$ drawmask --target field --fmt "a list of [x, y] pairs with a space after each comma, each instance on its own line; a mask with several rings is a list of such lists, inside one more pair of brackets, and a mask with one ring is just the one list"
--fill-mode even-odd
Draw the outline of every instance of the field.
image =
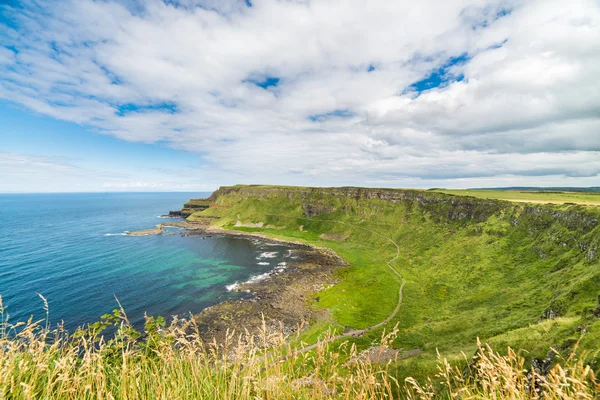
[[521, 202], [541, 204], [561, 204], [570, 203], [582, 205], [591, 205], [600, 206], [600, 193], [570, 192], [529, 191], [503, 190], [449, 190], [441, 189], [433, 191], [441, 193], [463, 196], [470, 196], [478, 198], [505, 200], [515, 202]]

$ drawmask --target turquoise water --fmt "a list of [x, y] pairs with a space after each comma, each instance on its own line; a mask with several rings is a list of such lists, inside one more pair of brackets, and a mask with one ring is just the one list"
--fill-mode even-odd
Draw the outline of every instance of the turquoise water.
[[249, 239], [221, 236], [194, 236], [168, 235], [133, 237], [123, 236], [121, 232], [148, 228], [169, 220], [157, 218], [171, 210], [178, 209], [190, 198], [209, 194], [187, 193], [106, 193], [100, 194], [62, 194], [0, 195], [0, 294], [13, 322], [25, 320], [33, 315], [35, 319], [45, 318], [43, 304], [37, 293], [44, 295], [49, 303], [50, 319], [53, 324], [63, 321], [68, 330], [96, 320], [102, 315], [117, 307], [115, 296], [119, 299], [131, 320], [139, 326], [145, 312], [149, 315], [186, 315], [222, 301], [248, 295], [228, 291], [226, 285], [247, 280], [269, 271], [286, 259], [287, 247], [279, 245], [272, 245]]

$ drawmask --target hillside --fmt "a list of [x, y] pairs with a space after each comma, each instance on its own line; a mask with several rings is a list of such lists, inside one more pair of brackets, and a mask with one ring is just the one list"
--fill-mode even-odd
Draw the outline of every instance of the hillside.
[[[168, 325], [163, 317], [148, 316], [141, 331], [131, 324], [123, 307], [70, 334], [60, 327], [50, 329], [47, 321], [11, 322], [0, 298], [0, 366], [0, 399], [51, 399], [365, 399], [594, 399], [600, 397], [600, 353], [600, 208], [575, 205], [528, 204], [416, 190], [250, 186], [222, 187], [206, 199], [192, 199], [185, 206], [188, 219], [174, 224], [194, 236], [199, 230], [240, 235], [253, 235], [290, 242], [290, 267], [257, 287], [243, 283], [240, 288], [255, 292], [252, 300], [223, 302], [191, 318], [174, 317]], [[205, 324], [220, 328], [219, 335], [206, 336]], [[293, 288], [293, 296], [273, 297], [273, 293], [289, 293], [280, 287]], [[300, 317], [308, 323], [294, 325]]]
[[[486, 200], [418, 190], [252, 186], [221, 187], [208, 199], [212, 206], [189, 216], [188, 221], [210, 220], [213, 225], [331, 248], [351, 265], [339, 273], [340, 283], [320, 292], [310, 301], [312, 305], [330, 310], [331, 320], [314, 322], [304, 335], [305, 341], [312, 342], [328, 328], [341, 332], [343, 328], [364, 329], [385, 320], [397, 306], [401, 280], [386, 264], [396, 254], [395, 242], [401, 250], [391, 264], [405, 281], [401, 310], [384, 326], [389, 330], [397, 323], [400, 331], [392, 346], [410, 354], [397, 364], [397, 376], [416, 375], [421, 376], [432, 371], [436, 360], [436, 349], [449, 358], [473, 353], [477, 337], [499, 349], [508, 345], [529, 351], [528, 358], [544, 358], [551, 347], [567, 352], [584, 332], [581, 347], [596, 351], [600, 336], [598, 313], [600, 288], [600, 245], [599, 208], [574, 205], [517, 204], [496, 200]], [[361, 349], [366, 349], [381, 335], [382, 327], [350, 339]]]

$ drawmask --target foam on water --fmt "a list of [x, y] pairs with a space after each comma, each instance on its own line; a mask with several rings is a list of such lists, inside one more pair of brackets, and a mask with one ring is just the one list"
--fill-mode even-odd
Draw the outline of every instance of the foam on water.
[[268, 278], [271, 274], [271, 272], [266, 272], [268, 273], [265, 273], [251, 277], [246, 283], [250, 283], [248, 284], [259, 282], [264, 280]]
[[257, 258], [257, 259], [270, 258], [275, 258], [278, 256], [278, 252], [262, 252]]
[[[271, 276], [284, 272], [288, 265], [286, 261], [282, 261], [277, 263], [276, 267], [272, 270], [258, 275], [253, 276], [249, 279], [242, 284], [250, 284], [259, 282], [269, 278]], [[238, 291], [237, 290], [241, 284], [237, 282], [233, 283], [234, 284], [224, 285], [228, 292], [234, 291]], [[264, 262], [259, 262], [258, 265], [270, 265], [270, 263]], [[289, 255], [290, 253], [286, 253]], [[245, 291], [248, 292], [248, 290]]]

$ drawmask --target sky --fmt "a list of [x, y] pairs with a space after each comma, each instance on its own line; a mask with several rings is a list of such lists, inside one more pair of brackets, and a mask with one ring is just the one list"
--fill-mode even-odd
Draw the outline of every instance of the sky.
[[118, 191], [210, 191], [221, 185], [248, 183], [326, 186], [409, 187], [600, 186], [600, 0], [173, 0], [0, 0], [0, 193]]

